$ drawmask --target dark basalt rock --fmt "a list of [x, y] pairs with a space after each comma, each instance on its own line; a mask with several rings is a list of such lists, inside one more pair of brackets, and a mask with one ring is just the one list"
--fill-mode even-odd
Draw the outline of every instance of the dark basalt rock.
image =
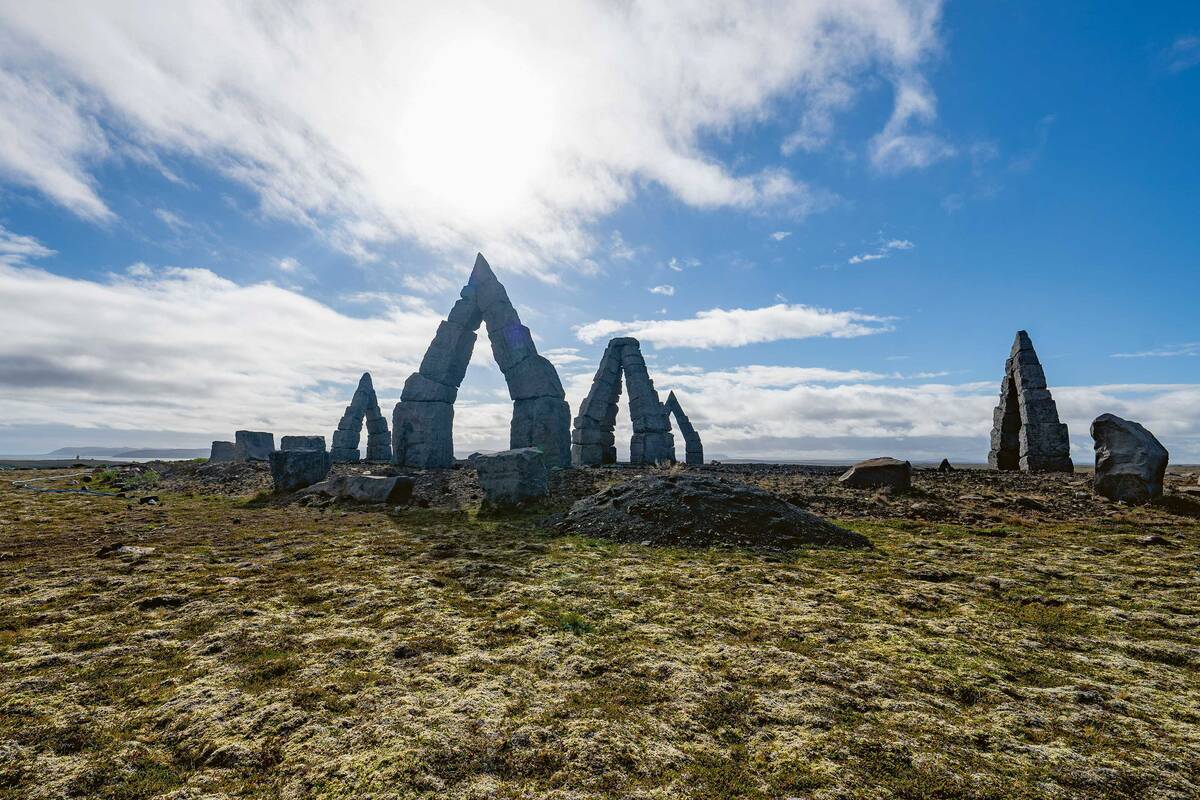
[[881, 457], [860, 462], [854, 465], [839, 478], [840, 483], [850, 488], [863, 489], [884, 488], [903, 491], [911, 488], [912, 470], [911, 463], [887, 457]]
[[842, 528], [801, 509], [762, 489], [708, 475], [683, 474], [679, 475], [647, 475], [621, 483], [576, 502], [560, 524], [562, 530], [575, 534], [659, 545], [707, 546], [718, 545], [779, 549], [806, 546], [872, 548], [867, 537]]
[[1164, 475], [1168, 464], [1169, 453], [1152, 433], [1138, 423], [1106, 413], [1099, 416], [1092, 422], [1090, 431], [1093, 438], [1096, 457], [1094, 483], [1095, 491], [1106, 498], [1131, 504], [1144, 504], [1162, 496]]

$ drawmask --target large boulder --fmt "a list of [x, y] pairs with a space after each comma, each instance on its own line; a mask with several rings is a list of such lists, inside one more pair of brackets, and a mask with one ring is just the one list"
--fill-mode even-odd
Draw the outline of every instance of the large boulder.
[[246, 460], [244, 451], [239, 445], [234, 442], [224, 441], [213, 441], [211, 447], [209, 463], [225, 463], [242, 462]]
[[907, 490], [911, 488], [912, 472], [911, 462], [886, 457], [881, 457], [860, 462], [854, 465], [839, 478], [839, 482], [848, 487], [858, 489], [867, 489], [884, 488], [896, 490]]
[[288, 451], [293, 450], [311, 450], [323, 452], [327, 449], [324, 435], [310, 435], [308, 436], [282, 436], [280, 442], [280, 450]]
[[871, 548], [870, 540], [801, 509], [760, 488], [695, 472], [674, 475], [662, 473], [641, 476], [608, 488], [575, 503], [560, 526], [566, 532], [646, 544], [697, 546], [726, 545], [777, 549], [810, 545], [861, 548]]
[[413, 478], [402, 476], [338, 475], [320, 483], [316, 483], [305, 490], [304, 494], [318, 494], [336, 499], [367, 503], [406, 504], [411, 500], [414, 483]]
[[274, 451], [269, 454], [269, 461], [275, 492], [292, 491], [313, 485], [325, 479], [331, 468], [331, 457], [323, 450], [284, 450]]
[[487, 455], [481, 455], [474, 459], [478, 480], [484, 495], [484, 505], [494, 507], [514, 507], [534, 499], [547, 496], [549, 492], [548, 468], [543, 453], [537, 448], [521, 448]]
[[1162, 495], [1164, 474], [1168, 463], [1168, 452], [1152, 433], [1138, 423], [1105, 413], [1099, 416], [1091, 424], [1090, 431], [1094, 441], [1095, 455], [1095, 469], [1094, 488], [1097, 493], [1111, 500], [1134, 504], [1144, 504]]
[[235, 432], [235, 443], [242, 447], [246, 459], [263, 461], [267, 460], [271, 452], [275, 450], [273, 433], [269, 432], [240, 430]]

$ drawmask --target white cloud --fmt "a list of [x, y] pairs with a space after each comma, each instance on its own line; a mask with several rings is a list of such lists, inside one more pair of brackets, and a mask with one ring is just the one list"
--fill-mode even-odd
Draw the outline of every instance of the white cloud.
[[936, 117], [936, 99], [920, 77], [914, 76], [901, 81], [897, 87], [894, 110], [883, 131], [872, 138], [869, 149], [872, 164], [881, 172], [896, 173], [911, 169], [919, 169], [958, 154], [956, 148], [935, 135], [927, 132], [912, 132], [913, 124], [930, 124]]
[[836, 311], [800, 305], [778, 304], [754, 309], [715, 309], [700, 311], [691, 319], [620, 322], [612, 320], [599, 320], [576, 328], [577, 337], [588, 344], [612, 336], [633, 336], [659, 347], [692, 347], [696, 348], [733, 347], [764, 342], [815, 337], [849, 338], [891, 331], [890, 318], [868, 315], [853, 311]]
[[162, 208], [156, 208], [153, 213], [156, 217], [175, 232], [191, 226], [186, 221], [170, 210]]
[[650, 293], [667, 296], [674, 296], [675, 292], [675, 287], [668, 284], [653, 286], [648, 290]]
[[701, 265], [700, 260], [690, 257], [685, 258], [671, 257], [667, 264], [668, 268], [673, 271], [680, 272], [684, 271], [685, 269], [697, 267]]
[[98, 164], [119, 155], [158, 165], [176, 156], [203, 161], [257, 192], [265, 212], [319, 228], [335, 244], [365, 261], [392, 239], [405, 238], [458, 261], [481, 249], [508, 268], [543, 275], [563, 264], [584, 263], [595, 247], [590, 226], [628, 201], [641, 185], [658, 184], [690, 206], [807, 212], [825, 202], [820, 193], [780, 168], [744, 173], [721, 161], [702, 143], [797, 105], [809, 138], [827, 136], [826, 117], [858, 86], [882, 76], [902, 76], [895, 113], [874, 149], [877, 166], [931, 161], [939, 148], [903, 140], [908, 121], [916, 115], [906, 87], [919, 84], [921, 61], [937, 44], [939, 0], [819, 0], [807, 3], [637, 4], [549, 0], [513, 5], [361, 1], [349, 7], [313, 1], [284, 4], [205, 0], [164, 4], [77, 2], [5, 4], [0, 9], [0, 171], [7, 180], [33, 187], [84, 218], [103, 221], [113, 216], [96, 181]]
[[1184, 71], [1200, 64], [1200, 36], [1188, 35], [1177, 38], [1166, 52], [1167, 65], [1170, 72], [1177, 73]]
[[48, 257], [56, 253], [33, 237], [15, 234], [0, 224], [0, 265], [15, 266], [27, 265], [32, 260]]
[[632, 260], [636, 254], [635, 250], [625, 243], [624, 239], [620, 231], [613, 231], [610, 236], [609, 255], [616, 260]]
[[875, 252], [861, 254], [850, 257], [847, 262], [852, 265], [883, 259], [888, 257], [892, 251], [901, 251], [913, 249], [916, 245], [909, 240], [897, 239], [893, 239], [881, 244]]
[[770, 234], [770, 238], [777, 242], [781, 242], [792, 235], [790, 231], [776, 231]]
[[1119, 353], [1111, 354], [1112, 358], [1145, 358], [1168, 357], [1183, 357], [1200, 356], [1200, 341], [1180, 344], [1164, 346], [1144, 351]]
[[410, 291], [428, 295], [440, 295], [457, 291], [466, 283], [466, 277], [457, 277], [438, 272], [431, 271], [420, 275], [407, 274], [403, 276], [401, 280], [403, 286]]
[[277, 260], [277, 266], [279, 270], [285, 273], [294, 273], [300, 268], [300, 264], [297, 259], [290, 257], [285, 257]]

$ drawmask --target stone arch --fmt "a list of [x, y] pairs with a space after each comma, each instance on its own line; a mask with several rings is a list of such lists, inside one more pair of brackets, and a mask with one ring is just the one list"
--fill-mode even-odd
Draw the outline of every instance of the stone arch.
[[992, 468], [1003, 470], [1019, 470], [1028, 472], [1073, 471], [1073, 464], [1069, 455], [1070, 446], [1067, 426], [1059, 421], [1056, 405], [1047, 386], [1044, 372], [1027, 331], [1017, 332], [1005, 369], [1001, 388], [999, 405], [995, 408], [988, 461]]
[[704, 461], [702, 443], [699, 435], [687, 416], [673, 391], [670, 391], [664, 405], [669, 417], [673, 415], [677, 427], [685, 443], [685, 463], [689, 465], [703, 465]]
[[637, 338], [619, 337], [609, 342], [602, 357], [591, 388], [573, 423], [571, 461], [578, 466], [616, 463], [614, 430], [623, 377], [629, 393], [630, 413], [633, 429], [630, 447], [630, 463], [656, 463], [675, 460], [674, 441], [666, 411], [651, 380]]
[[495, 360], [505, 378], [514, 409], [510, 427], [510, 448], [535, 447], [543, 451], [549, 466], [568, 466], [570, 462], [570, 410], [554, 364], [538, 354], [530, 332], [522, 323], [505, 290], [482, 255], [478, 253], [470, 278], [446, 319], [440, 325], [417, 371], [409, 377], [393, 413], [392, 438], [394, 464], [420, 468], [444, 468], [453, 465], [453, 407], [475, 345], [480, 324], [485, 326]]
[[332, 461], [342, 463], [353, 463], [360, 460], [359, 442], [364, 420], [367, 428], [367, 461], [392, 461], [391, 439], [386, 418], [382, 415], [370, 373], [365, 371], [360, 379], [358, 386], [333, 435], [330, 453]]

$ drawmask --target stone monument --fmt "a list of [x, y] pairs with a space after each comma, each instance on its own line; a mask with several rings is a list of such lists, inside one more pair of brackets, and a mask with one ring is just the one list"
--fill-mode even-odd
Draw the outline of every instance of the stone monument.
[[570, 409], [555, 367], [537, 352], [529, 329], [523, 325], [505, 290], [482, 255], [478, 254], [470, 277], [446, 320], [442, 322], [418, 369], [406, 381], [401, 398], [393, 413], [393, 463], [416, 468], [445, 468], [453, 465], [453, 405], [471, 357], [480, 324], [485, 325], [494, 358], [504, 375], [514, 407], [510, 428], [510, 448], [534, 447], [541, 450], [549, 467], [564, 467], [570, 464]]
[[630, 336], [611, 339], [605, 350], [590, 390], [574, 420], [571, 459], [575, 465], [593, 465], [616, 463], [616, 455], [614, 434], [618, 402], [623, 378], [627, 386], [633, 432], [630, 447], [630, 462], [636, 464], [651, 464], [675, 461], [674, 442], [666, 408], [660, 400], [648, 373], [638, 340]]
[[392, 461], [392, 451], [387, 419], [382, 415], [369, 371], [364, 372], [350, 403], [333, 434], [332, 446], [330, 453], [333, 461], [337, 463], [354, 463], [360, 461], [359, 444], [364, 419], [367, 430], [367, 461]]
[[1027, 332], [1022, 330], [1017, 332], [1010, 356], [1006, 362], [999, 405], [995, 409], [988, 464], [998, 470], [1034, 472], [1073, 472], [1067, 426], [1060, 422], [1055, 403], [1048, 388], [1043, 370]]
[[674, 417], [676, 424], [685, 443], [685, 463], [689, 465], [704, 465], [704, 460], [702, 443], [698, 433], [683, 410], [674, 392], [670, 391], [664, 406], [669, 415]]

